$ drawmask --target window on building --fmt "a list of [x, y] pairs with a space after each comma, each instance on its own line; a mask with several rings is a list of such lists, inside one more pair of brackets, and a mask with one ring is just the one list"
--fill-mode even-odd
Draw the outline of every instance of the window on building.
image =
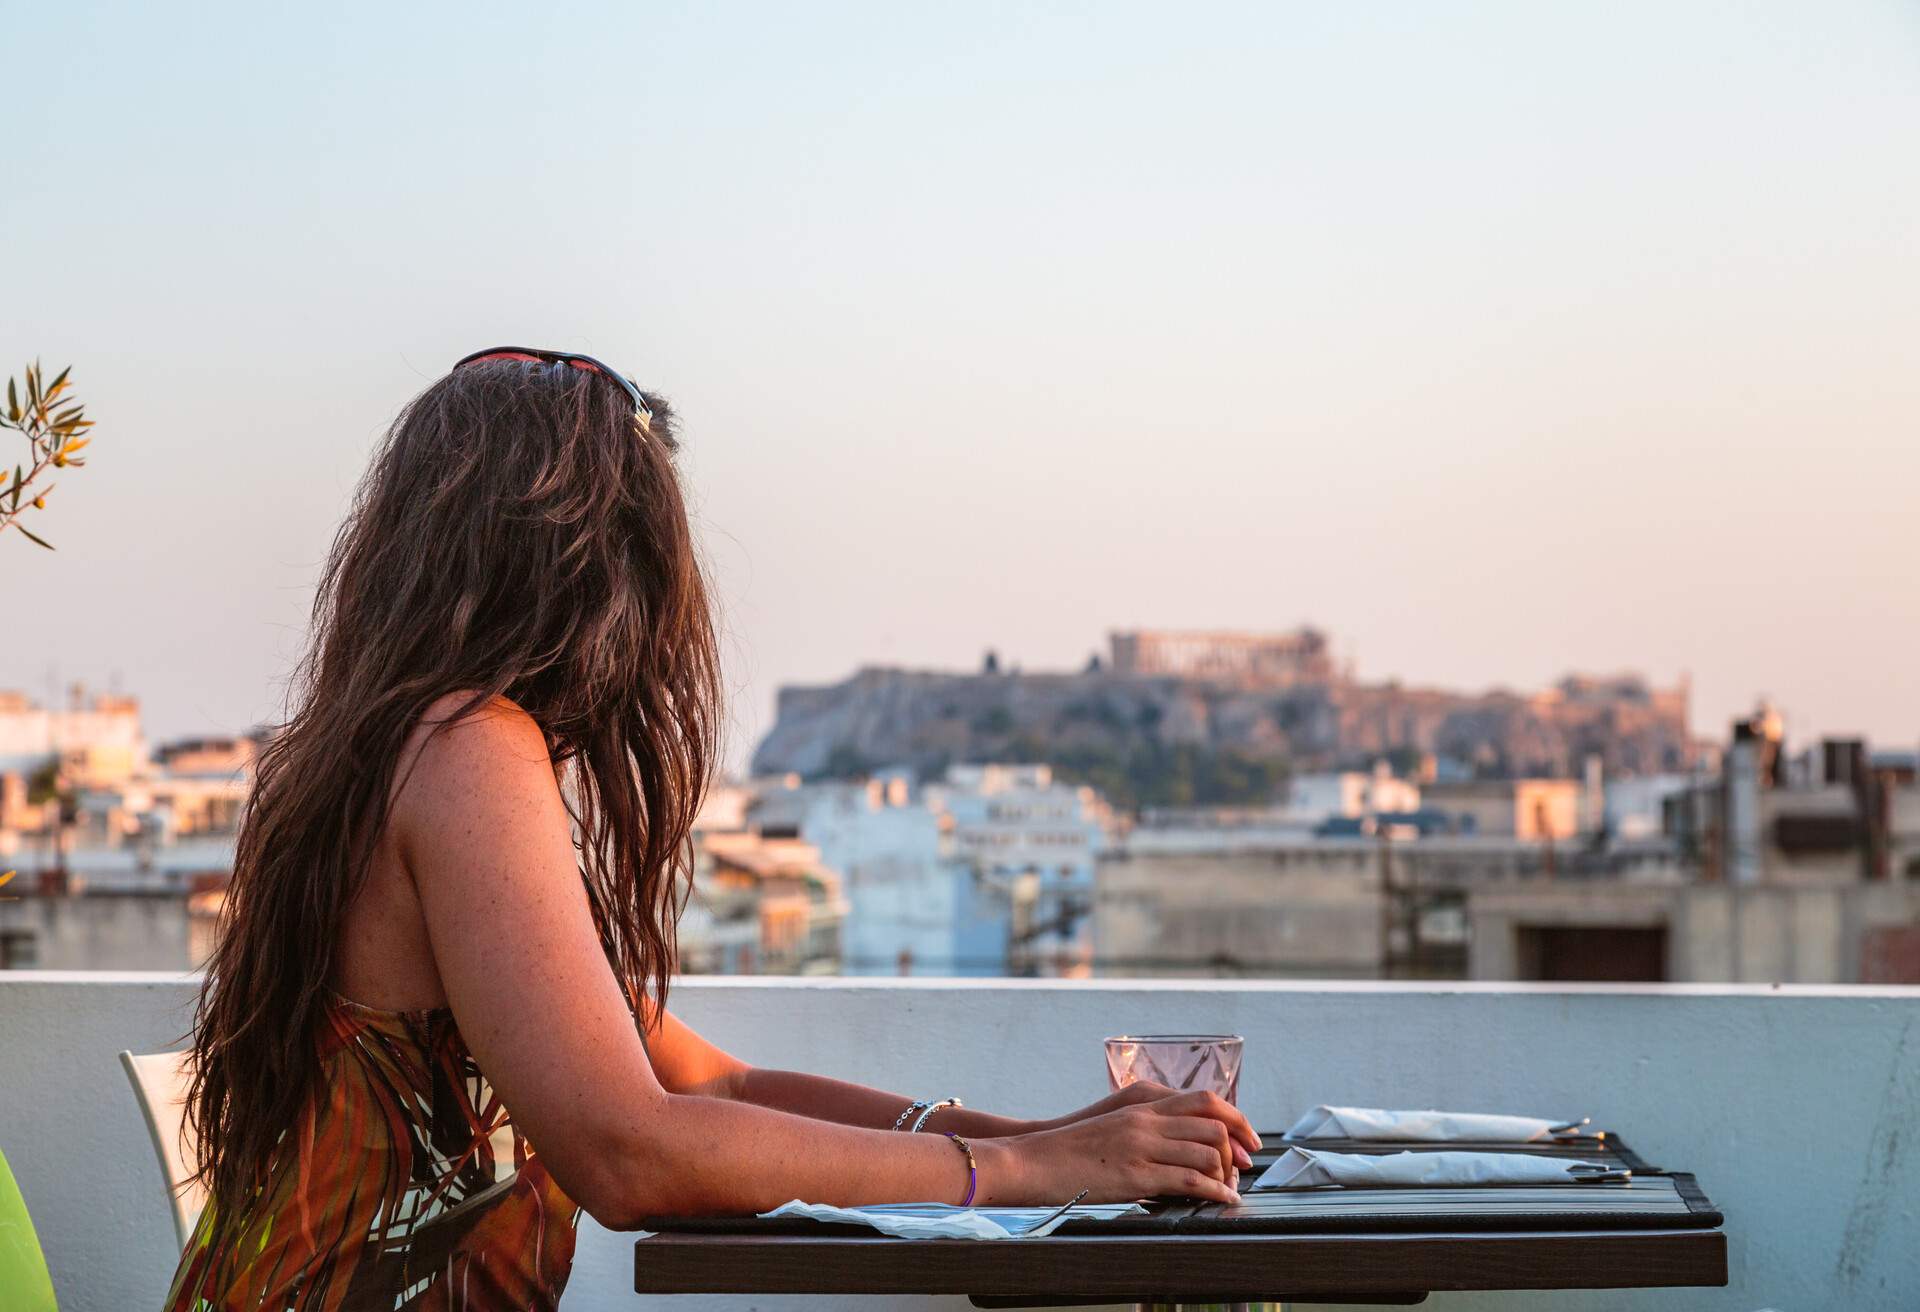
[[30, 929], [0, 929], [0, 969], [28, 969], [37, 965], [39, 960], [36, 934]]
[[1668, 931], [1665, 926], [1580, 926], [1521, 926], [1518, 930], [1517, 976], [1520, 980], [1555, 982], [1663, 982], [1667, 980]]

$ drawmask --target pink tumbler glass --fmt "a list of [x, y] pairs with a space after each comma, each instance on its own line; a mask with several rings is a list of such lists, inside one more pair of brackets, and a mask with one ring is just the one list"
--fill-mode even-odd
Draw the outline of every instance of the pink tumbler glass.
[[1203, 1090], [1213, 1092], [1232, 1105], [1236, 1103], [1244, 1040], [1238, 1035], [1124, 1035], [1106, 1039], [1105, 1050], [1110, 1083], [1114, 1091], [1140, 1081], [1155, 1082], [1180, 1092]]

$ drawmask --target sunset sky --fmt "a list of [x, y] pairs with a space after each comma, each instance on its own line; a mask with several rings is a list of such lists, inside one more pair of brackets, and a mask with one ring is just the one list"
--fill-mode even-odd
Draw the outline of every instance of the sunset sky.
[[278, 714], [322, 557], [372, 444], [400, 404], [468, 350], [509, 341], [591, 350], [674, 398], [700, 527], [722, 598], [737, 761], [767, 723], [778, 683], [839, 678], [864, 662], [972, 668], [988, 646], [1029, 669], [1079, 665], [1113, 627], [1326, 628], [1362, 676], [1467, 687], [1543, 685], [1571, 667], [1693, 677], [1696, 727], [1715, 736], [1762, 692], [1782, 704], [1791, 736], [1854, 730], [1892, 747], [1920, 741], [1920, 5], [1853, 3], [546, 6], [30, 6], [7, 13], [0, 371], [69, 364], [98, 425], [93, 456], [33, 522], [59, 552], [0, 537], [0, 684], [38, 695], [73, 679], [140, 693], [155, 736], [233, 731]]

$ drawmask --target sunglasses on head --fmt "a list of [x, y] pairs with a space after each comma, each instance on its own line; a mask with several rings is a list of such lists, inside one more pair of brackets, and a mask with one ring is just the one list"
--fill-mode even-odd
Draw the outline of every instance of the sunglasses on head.
[[643, 425], [650, 428], [653, 414], [642, 393], [633, 381], [601, 361], [583, 354], [527, 347], [495, 347], [469, 354], [455, 363], [454, 370], [469, 364], [498, 359], [565, 364], [571, 367], [601, 374], [616, 382], [629, 396]]

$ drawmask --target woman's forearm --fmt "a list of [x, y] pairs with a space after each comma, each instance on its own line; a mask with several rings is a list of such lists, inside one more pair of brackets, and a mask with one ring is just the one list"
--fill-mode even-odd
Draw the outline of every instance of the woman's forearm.
[[[806, 1073], [754, 1068], [703, 1038], [671, 1012], [661, 1010], [649, 1037], [649, 1059], [663, 1087], [671, 1092], [744, 1102], [844, 1125], [873, 1129], [891, 1129], [913, 1101], [913, 1097]], [[1039, 1122], [991, 1114], [968, 1108], [942, 1107], [929, 1116], [922, 1128], [985, 1138], [999, 1138], [1057, 1126], [1062, 1120]], [[942, 1100], [950, 1090], [924, 1090], [915, 1097]], [[918, 1109], [902, 1128], [909, 1128], [920, 1115]]]
[[1259, 1141], [1241, 1114], [1210, 1093], [1183, 1094], [1135, 1104], [1055, 1129], [1004, 1138], [969, 1139], [954, 1132], [909, 1134], [845, 1125], [709, 1094], [670, 1094], [655, 1086], [633, 1099], [588, 1104], [585, 1112], [611, 1117], [567, 1139], [554, 1179], [608, 1228], [636, 1228], [647, 1216], [760, 1212], [794, 1199], [849, 1206], [924, 1201], [983, 1204], [1054, 1205], [1081, 1192], [1097, 1203], [1171, 1194], [1237, 1204], [1235, 1165], [1247, 1165]]
[[[732, 1074], [723, 1088], [712, 1091], [747, 1103], [848, 1126], [884, 1130], [891, 1129], [912, 1101], [911, 1097], [811, 1074], [748, 1067]], [[924, 1131], [954, 1132], [968, 1137], [993, 1138], [1029, 1132], [1040, 1127], [1034, 1122], [964, 1108], [942, 1107], [925, 1121]], [[901, 1128], [908, 1130], [921, 1114], [917, 1109]], [[947, 1095], [929, 1092], [921, 1097], [937, 1099]]]
[[1027, 1202], [1036, 1187], [1012, 1146], [989, 1141], [973, 1147], [978, 1179], [970, 1174], [968, 1155], [944, 1134], [907, 1135], [841, 1124], [745, 1102], [698, 1095], [668, 1095], [658, 1115], [635, 1127], [625, 1153], [609, 1154], [596, 1185], [595, 1218], [614, 1228], [631, 1228], [648, 1215], [723, 1214], [764, 1211], [796, 1198], [836, 1205], [931, 1201], [960, 1203], [974, 1187], [973, 1203]]

